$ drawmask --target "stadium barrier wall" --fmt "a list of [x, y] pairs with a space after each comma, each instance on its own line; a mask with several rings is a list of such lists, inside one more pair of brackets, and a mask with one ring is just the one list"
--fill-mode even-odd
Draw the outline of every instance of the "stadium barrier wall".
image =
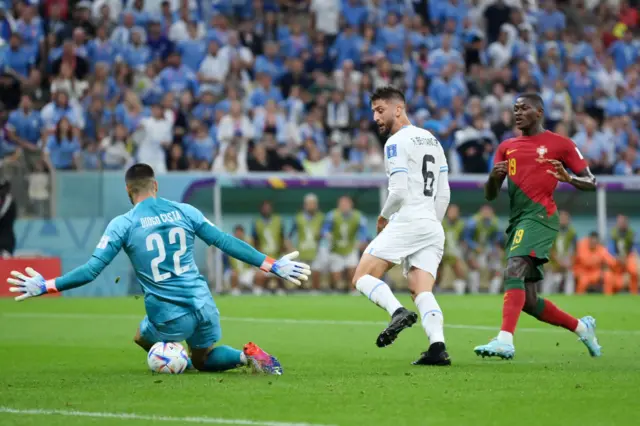
[[[199, 208], [223, 230], [230, 232], [237, 222], [248, 226], [257, 213], [259, 205], [265, 199], [273, 200], [277, 211], [288, 221], [301, 206], [304, 193], [313, 192], [318, 193], [323, 212], [333, 208], [340, 195], [348, 193], [356, 200], [356, 206], [362, 210], [369, 219], [370, 237], [375, 234], [375, 220], [386, 194], [386, 177], [382, 175], [347, 175], [322, 178], [285, 175], [218, 176], [207, 173], [190, 173], [171, 173], [158, 176], [160, 195], [169, 199], [185, 201]], [[129, 210], [131, 205], [124, 189], [123, 172], [58, 172], [56, 176], [56, 192], [54, 196], [54, 219], [19, 219], [16, 225], [18, 255], [34, 254], [61, 258], [62, 272], [67, 272], [86, 261], [90, 257], [106, 226], [112, 218]], [[640, 178], [621, 178], [605, 177], [600, 179], [597, 193], [582, 193], [567, 185], [561, 184], [557, 197], [559, 207], [569, 210], [574, 217], [576, 227], [582, 236], [596, 228], [605, 237], [607, 228], [619, 213], [629, 215], [635, 228], [640, 224], [638, 193], [640, 189]], [[121, 253], [94, 284], [70, 291], [68, 296], [121, 296], [140, 293], [125, 253]], [[485, 175], [451, 177], [452, 202], [460, 205], [463, 216], [472, 214], [484, 203], [482, 185], [486, 179]], [[207, 269], [206, 246], [199, 241], [196, 247], [196, 261], [203, 274], [213, 280]], [[494, 206], [503, 224], [508, 210], [508, 198], [502, 195]], [[222, 273], [218, 256], [215, 281], [221, 282]]]

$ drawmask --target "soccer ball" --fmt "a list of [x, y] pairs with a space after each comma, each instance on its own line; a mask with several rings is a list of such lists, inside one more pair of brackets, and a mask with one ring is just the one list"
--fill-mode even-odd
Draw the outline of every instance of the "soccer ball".
[[148, 354], [147, 359], [148, 365], [151, 371], [164, 374], [180, 374], [184, 372], [188, 365], [188, 355], [184, 348], [180, 343], [172, 342], [158, 342], [152, 346]]

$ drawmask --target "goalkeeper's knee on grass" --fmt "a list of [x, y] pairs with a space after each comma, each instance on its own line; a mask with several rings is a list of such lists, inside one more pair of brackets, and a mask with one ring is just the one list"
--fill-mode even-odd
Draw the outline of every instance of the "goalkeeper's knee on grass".
[[211, 350], [193, 350], [191, 359], [194, 367], [199, 371], [218, 372], [224, 371], [236, 368], [247, 364], [247, 359], [243, 352], [224, 345], [215, 347]]

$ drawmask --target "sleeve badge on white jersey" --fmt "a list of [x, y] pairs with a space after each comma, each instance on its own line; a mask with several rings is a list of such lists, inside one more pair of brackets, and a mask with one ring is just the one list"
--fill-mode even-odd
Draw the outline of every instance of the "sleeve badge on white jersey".
[[397, 145], [395, 144], [390, 144], [392, 145], [388, 145], [386, 149], [387, 158], [389, 159], [397, 156]]

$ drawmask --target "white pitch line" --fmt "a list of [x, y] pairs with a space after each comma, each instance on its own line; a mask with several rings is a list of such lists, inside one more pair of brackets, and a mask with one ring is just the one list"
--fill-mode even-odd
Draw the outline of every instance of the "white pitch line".
[[141, 420], [159, 422], [194, 423], [203, 424], [243, 425], [248, 426], [330, 426], [326, 425], [307, 423], [298, 423], [267, 421], [259, 421], [239, 419], [212, 418], [210, 417], [179, 417], [148, 415], [132, 413], [92, 412], [88, 412], [72, 410], [23, 409], [19, 409], [0, 406], [0, 413], [13, 414], [23, 416], [30, 415], [53, 416], [85, 417], [90, 418], [105, 418], [123, 420]]
[[[232, 317], [220, 317], [223, 322], [243, 322], [271, 324], [314, 325], [362, 326], [383, 326], [388, 322], [380, 321], [335, 320], [269, 318]], [[141, 320], [144, 315], [120, 314], [96, 314], [54, 313], [15, 313], [0, 313], [0, 316], [11, 318], [30, 318], [53, 319], [101, 319], [124, 320]], [[476, 325], [460, 324], [445, 324], [445, 328], [490, 331], [498, 331], [499, 326]], [[562, 333], [567, 333], [564, 329], [549, 326], [542, 328], [517, 328], [518, 332], [551, 333], [555, 332]], [[605, 334], [634, 335], [640, 335], [640, 330], [624, 330], [598, 329], [598, 333]]]

